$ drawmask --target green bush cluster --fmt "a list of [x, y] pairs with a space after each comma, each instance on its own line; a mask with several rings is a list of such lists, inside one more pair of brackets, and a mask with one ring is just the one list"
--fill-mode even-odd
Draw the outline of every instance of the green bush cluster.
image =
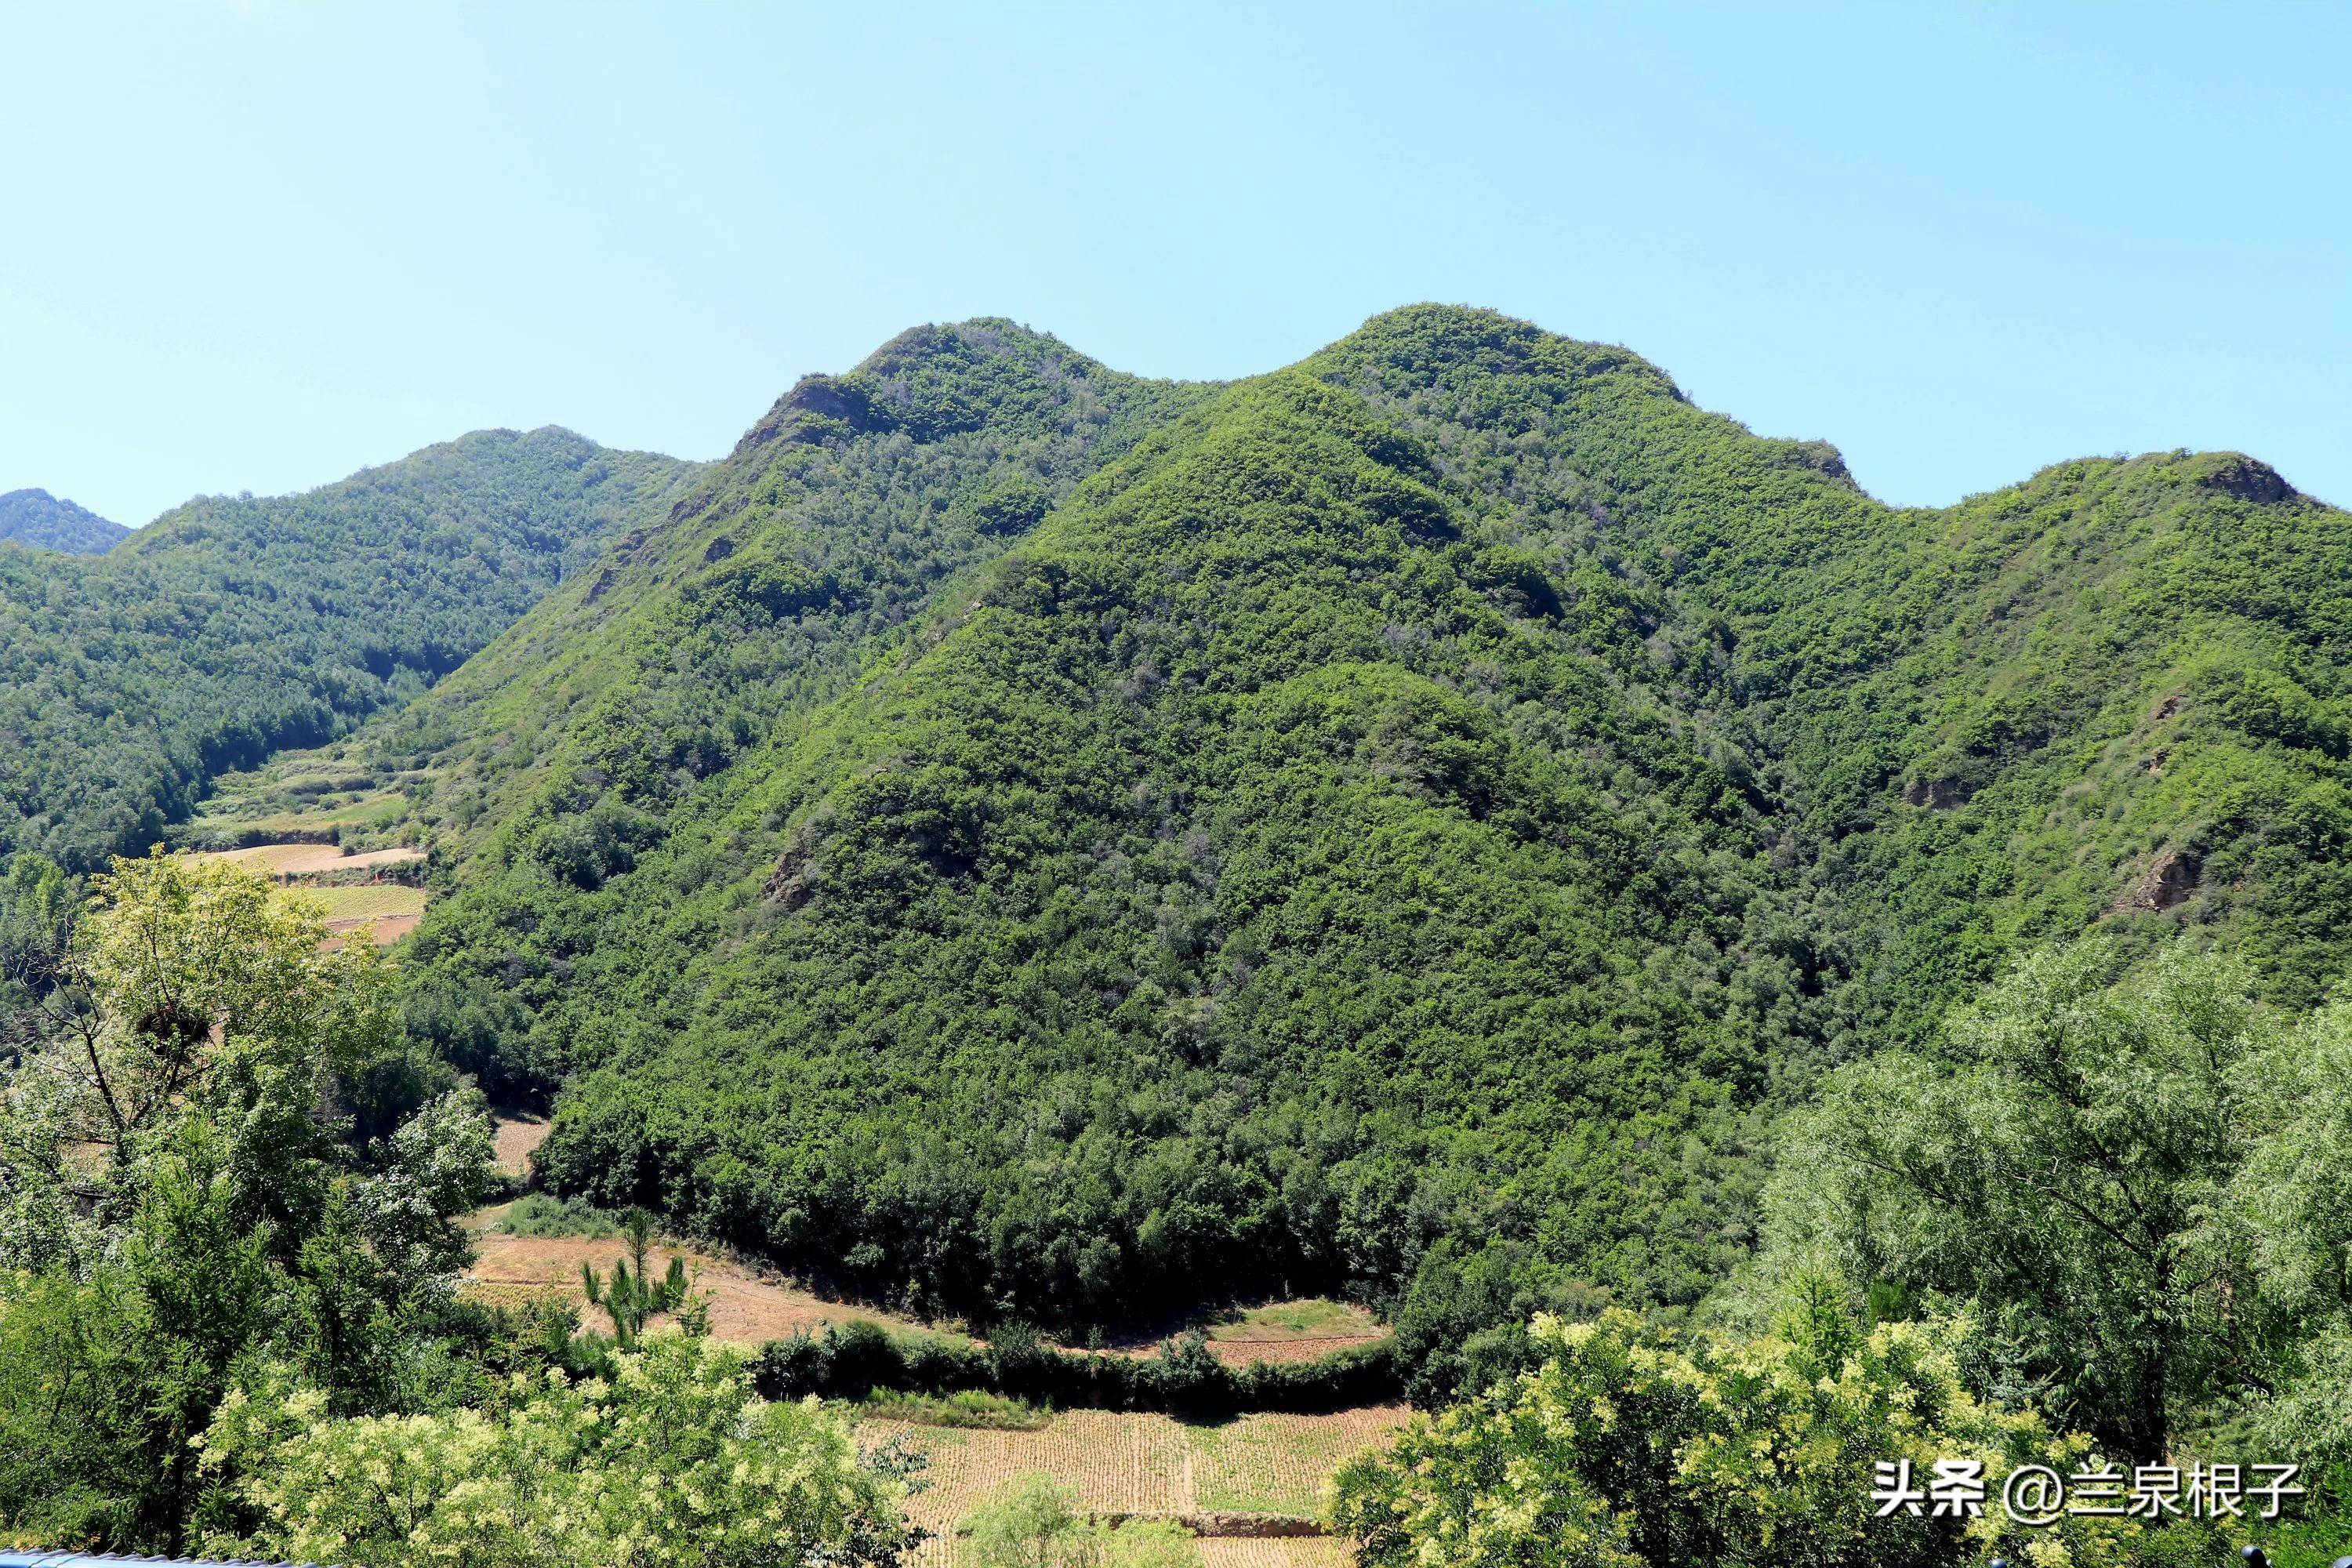
[[1097, 1408], [1155, 1411], [1194, 1419], [1222, 1419], [1250, 1411], [1318, 1414], [1392, 1401], [1399, 1393], [1397, 1361], [1389, 1342], [1345, 1349], [1314, 1361], [1229, 1366], [1196, 1333], [1165, 1343], [1156, 1356], [1141, 1357], [1068, 1351], [1046, 1344], [1017, 1325], [1003, 1324], [987, 1345], [968, 1345], [929, 1335], [901, 1337], [863, 1320], [785, 1337], [764, 1345], [755, 1367], [759, 1388], [771, 1398], [816, 1396], [859, 1401], [878, 1391], [935, 1395], [980, 1393], [1055, 1408]]

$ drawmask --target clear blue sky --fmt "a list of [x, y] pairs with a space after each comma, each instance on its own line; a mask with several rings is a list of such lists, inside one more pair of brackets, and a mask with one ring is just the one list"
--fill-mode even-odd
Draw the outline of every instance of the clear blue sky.
[[1938, 504], [2078, 454], [2187, 446], [2251, 450], [2323, 497], [2352, 498], [2352, 6], [1970, 7], [964, 6], [236, 5], [175, 2], [146, 8], [10, 5], [0, 21], [0, 489], [39, 485], [132, 524], [198, 491], [300, 489], [479, 426], [565, 424], [606, 443], [715, 457], [802, 372], [843, 369], [911, 323], [1003, 313], [1136, 373], [1224, 378], [1281, 365], [1395, 304], [1427, 299], [1489, 304], [1571, 335], [1625, 342], [1666, 367], [1696, 399], [1774, 435], [1832, 439], [1876, 494]]

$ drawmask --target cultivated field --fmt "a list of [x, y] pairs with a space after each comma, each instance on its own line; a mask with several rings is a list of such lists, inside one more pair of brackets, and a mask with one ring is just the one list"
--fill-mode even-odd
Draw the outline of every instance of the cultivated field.
[[511, 1177], [526, 1178], [530, 1175], [530, 1157], [545, 1139], [550, 1128], [550, 1122], [536, 1117], [520, 1117], [499, 1121], [494, 1130], [494, 1157], [499, 1171]]
[[[1090, 1511], [1187, 1518], [1218, 1514], [1258, 1514], [1312, 1521], [1319, 1512], [1323, 1485], [1340, 1464], [1357, 1452], [1387, 1440], [1409, 1412], [1395, 1405], [1317, 1416], [1262, 1413], [1223, 1424], [1190, 1424], [1160, 1415], [1091, 1410], [1062, 1411], [1036, 1431], [939, 1427], [887, 1419], [862, 1420], [859, 1437], [870, 1446], [894, 1437], [929, 1456], [930, 1486], [909, 1507], [916, 1520], [937, 1535], [912, 1561], [922, 1568], [953, 1568], [955, 1527], [1004, 1484], [1024, 1473], [1044, 1472], [1074, 1489]], [[849, 1307], [698, 1248], [659, 1246], [649, 1256], [659, 1270], [674, 1253], [686, 1257], [708, 1307], [714, 1339], [747, 1345], [863, 1318], [901, 1331], [942, 1331], [867, 1309]], [[524, 1237], [496, 1232], [504, 1205], [478, 1214], [479, 1257], [463, 1286], [469, 1295], [502, 1302], [555, 1296], [584, 1306], [579, 1275], [583, 1261], [604, 1272], [627, 1253], [619, 1237]], [[1326, 1300], [1271, 1304], [1237, 1313], [1211, 1331], [1219, 1353], [1234, 1361], [1307, 1357], [1379, 1337], [1379, 1326], [1359, 1309]], [[1204, 1568], [1342, 1568], [1351, 1560], [1346, 1542], [1324, 1537], [1220, 1538], [1201, 1541]], [[548, 1129], [544, 1121], [509, 1119], [498, 1126], [494, 1139], [500, 1168], [519, 1176]]]
[[1306, 1299], [1251, 1308], [1209, 1328], [1212, 1351], [1229, 1365], [1309, 1362], [1343, 1349], [1374, 1343], [1387, 1337], [1387, 1331], [1361, 1306], [1319, 1299]]
[[425, 849], [405, 846], [347, 855], [334, 844], [280, 843], [252, 846], [205, 856], [272, 876], [296, 878], [365, 870], [420, 862], [427, 858]]
[[[754, 1346], [793, 1333], [862, 1319], [911, 1332], [922, 1326], [868, 1310], [825, 1300], [773, 1276], [762, 1275], [736, 1263], [690, 1247], [653, 1247], [648, 1257], [658, 1273], [674, 1255], [684, 1257], [696, 1277], [698, 1293], [708, 1301], [713, 1339]], [[628, 1255], [625, 1243], [617, 1238], [511, 1236], [488, 1230], [478, 1237], [478, 1260], [461, 1283], [467, 1293], [487, 1300], [518, 1303], [528, 1299], [555, 1297], [583, 1304], [580, 1268], [584, 1261], [604, 1273]], [[482, 1215], [484, 1223], [495, 1223], [497, 1210]], [[593, 1327], [600, 1321], [592, 1310], [583, 1319]]]
[[[1025, 1473], [1045, 1472], [1073, 1490], [1091, 1512], [1195, 1518], [1211, 1514], [1251, 1513], [1313, 1521], [1320, 1512], [1322, 1486], [1347, 1458], [1387, 1440], [1409, 1414], [1403, 1406], [1382, 1406], [1321, 1416], [1258, 1414], [1219, 1425], [1192, 1425], [1160, 1415], [1086, 1410], [1064, 1412], [1039, 1431], [935, 1428], [877, 1420], [860, 1424], [860, 1439], [872, 1445], [894, 1437], [928, 1456], [930, 1488], [910, 1501], [909, 1514], [941, 1537], [919, 1561], [945, 1565], [953, 1560], [948, 1540], [957, 1524], [1008, 1483]], [[1212, 1564], [1278, 1568], [1345, 1562], [1341, 1542], [1313, 1538], [1204, 1539], [1204, 1557]]]
[[350, 887], [331, 887], [306, 889], [307, 894], [323, 902], [330, 926], [400, 915], [422, 915], [426, 897], [423, 889], [398, 884], [368, 884]]
[[368, 928], [375, 946], [388, 945], [409, 933], [420, 922], [427, 897], [423, 889], [398, 884], [365, 884], [344, 887], [305, 888], [303, 892], [325, 903], [331, 945]]
[[[1327, 1536], [1262, 1539], [1202, 1539], [1198, 1543], [1203, 1568], [1351, 1568], [1354, 1558], [1348, 1542]], [[911, 1568], [956, 1568], [956, 1542], [941, 1531], [906, 1559]]]

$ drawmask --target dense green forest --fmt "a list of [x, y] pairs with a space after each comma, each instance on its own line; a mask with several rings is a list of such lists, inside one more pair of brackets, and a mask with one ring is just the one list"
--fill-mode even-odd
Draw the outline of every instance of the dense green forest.
[[102, 554], [129, 535], [131, 531], [68, 500], [57, 498], [39, 489], [24, 489], [0, 494], [0, 542], [74, 553]]
[[481, 432], [316, 490], [278, 499], [204, 497], [163, 516], [121, 547], [94, 559], [0, 547], [0, 850], [33, 850], [83, 869], [153, 844], [220, 771], [251, 765], [280, 747], [318, 743], [415, 694], [459, 664], [639, 515], [655, 515], [694, 468], [665, 458], [608, 450], [551, 427], [532, 433]]
[[[1205, 1398], [1173, 1361], [1108, 1378], [1035, 1341], [1166, 1321], [1204, 1302], [1329, 1292], [1371, 1303], [1397, 1337], [1360, 1360], [1433, 1415], [1341, 1474], [1333, 1515], [1370, 1564], [1968, 1563], [1996, 1550], [2040, 1563], [2189, 1564], [2225, 1560], [2230, 1530], [2193, 1520], [2067, 1523], [2053, 1532], [1857, 1510], [1880, 1460], [1972, 1456], [1988, 1467], [2294, 1459], [2325, 1522], [2352, 1500], [2352, 1200], [2334, 1153], [2351, 1134], [2352, 529], [2250, 457], [2179, 452], [2073, 461], [1944, 510], [1877, 503], [1826, 444], [1768, 439], [1693, 405], [1657, 366], [1479, 310], [1392, 311], [1296, 366], [1223, 386], [1137, 380], [1002, 320], [913, 331], [844, 375], [805, 377], [716, 465], [604, 453], [564, 435], [479, 437], [292, 502], [201, 502], [97, 563], [0, 549], [16, 626], [15, 842], [81, 869], [184, 808], [213, 772], [315, 740], [406, 788], [407, 830], [433, 846], [433, 906], [391, 966], [317, 952], [318, 931], [228, 874], [176, 859], [120, 865], [78, 930], [61, 868], [22, 854], [0, 879], [0, 950], [15, 1009], [0, 1123], [1, 1522], [49, 1538], [401, 1561], [413, 1530], [520, 1562], [685, 1550], [705, 1488], [781, 1533], [719, 1542], [711, 1560], [897, 1560], [905, 1475], [818, 1412], [751, 1396], [862, 1386], [893, 1347], [828, 1336], [740, 1356], [467, 1305], [451, 1217], [482, 1192], [483, 1096], [554, 1113], [537, 1177], [562, 1196], [632, 1206], [841, 1290], [999, 1335], [908, 1379], [933, 1391], [1060, 1378]], [[501, 1501], [404, 1522], [338, 1479], [394, 1470]], [[1092, 1528], [1047, 1487], [988, 1514], [981, 1537]], [[2327, 1561], [2332, 1536], [2273, 1531], [2284, 1562]], [[124, 1124], [85, 1058], [130, 1086], [140, 1125]], [[1310, 1371], [1245, 1382], [1320, 1398]]]
[[2137, 952], [2181, 930], [2243, 954], [2267, 997], [2308, 1004], [2343, 973], [2344, 519], [2231, 454], [2080, 461], [1943, 511], [1890, 510], [1859, 491], [1828, 447], [1765, 439], [1693, 406], [1655, 366], [1485, 312], [1423, 307], [1390, 315], [1296, 368], [1224, 389], [1136, 384], [998, 322], [909, 335], [845, 378], [804, 382], [657, 534], [626, 547], [371, 742], [457, 769], [435, 799], [464, 862], [411, 953], [411, 1023], [500, 1094], [562, 1094], [543, 1169], [561, 1190], [658, 1205], [693, 1227], [917, 1308], [1085, 1325], [1199, 1291], [1345, 1289], [1392, 1305], [1435, 1393], [1467, 1373], [1457, 1347], [1543, 1303], [1696, 1304], [1752, 1247], [1767, 1126], [1826, 1069], [1884, 1042], [1916, 1046], [2023, 947], [2098, 924]]

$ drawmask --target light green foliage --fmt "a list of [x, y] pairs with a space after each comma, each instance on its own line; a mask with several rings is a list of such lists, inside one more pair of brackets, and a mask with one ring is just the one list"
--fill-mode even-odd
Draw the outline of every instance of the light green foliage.
[[[2305, 1467], [2311, 1550], [2321, 1552], [2352, 1500], [2352, 1212], [2343, 1155], [2352, 1137], [2352, 1009], [2339, 1003], [2301, 1018], [2255, 1005], [2242, 967], [2174, 947], [2116, 978], [2112, 948], [2090, 942], [2035, 955], [1950, 1025], [1947, 1047], [1927, 1058], [1891, 1053], [1839, 1073], [1784, 1142], [1768, 1203], [1767, 1247], [1747, 1289], [1748, 1320], [1775, 1309], [1790, 1282], [1833, 1279], [1849, 1300], [1896, 1317], [1954, 1300], [1986, 1326], [1966, 1361], [1974, 1385], [2008, 1406], [2040, 1409], [2139, 1462], [2295, 1462]], [[2300, 1551], [2289, 1531], [2281, 1562]]]
[[610, 1379], [519, 1374], [483, 1405], [426, 1415], [335, 1418], [317, 1391], [299, 1392], [274, 1405], [234, 1394], [206, 1435], [204, 1463], [226, 1477], [259, 1521], [243, 1535], [215, 1538], [211, 1551], [279, 1559], [398, 1566], [425, 1561], [475, 1568], [645, 1568], [677, 1563], [887, 1568], [918, 1540], [898, 1510], [907, 1487], [896, 1466], [862, 1461], [846, 1426], [814, 1404], [768, 1404], [752, 1394], [740, 1356], [702, 1341], [669, 1334], [615, 1358]]
[[[1780, 1333], [1751, 1339], [1682, 1338], [1617, 1310], [1580, 1325], [1539, 1318], [1531, 1335], [1543, 1364], [1439, 1415], [1417, 1417], [1391, 1451], [1354, 1461], [1336, 1479], [1332, 1511], [1338, 1527], [1362, 1539], [1366, 1568], [1654, 1568], [1711, 1563], [1766, 1568], [1958, 1568], [2002, 1550], [2014, 1562], [2093, 1565], [2228, 1560], [2219, 1540], [2155, 1543], [2131, 1521], [2068, 1519], [2051, 1531], [2010, 1526], [1998, 1504], [2002, 1479], [2021, 1463], [2072, 1471], [2090, 1452], [2086, 1439], [2054, 1436], [2032, 1415], [1998, 1413], [1964, 1387], [1949, 1338], [1964, 1325], [1885, 1324], [1866, 1333], [1832, 1304], [1798, 1310]], [[1979, 1520], [1876, 1513], [1870, 1499], [1877, 1462], [1909, 1460], [1921, 1485], [1937, 1460], [1980, 1461], [1993, 1503]]]
[[1075, 1495], [1045, 1474], [1019, 1478], [966, 1521], [958, 1557], [962, 1568], [1199, 1568], [1201, 1554], [1190, 1533], [1171, 1523], [1131, 1520], [1113, 1525], [1097, 1521], [1078, 1510]]
[[2227, 1203], [2233, 1179], [2278, 1110], [2272, 1080], [2281, 1049], [2228, 966], [2175, 952], [2133, 981], [2111, 988], [2112, 952], [2087, 943], [2033, 958], [1951, 1026], [1950, 1061], [1895, 1054], [1839, 1074], [1786, 1145], [1775, 1208], [1780, 1254], [1811, 1262], [1824, 1256], [1844, 1278], [1970, 1296], [1996, 1317], [2053, 1413], [2147, 1463], [2161, 1458], [2177, 1413], [2260, 1377], [2292, 1324], [2255, 1291], [2252, 1236]]
[[0, 548], [0, 730], [17, 738], [0, 756], [0, 851], [36, 849], [81, 870], [144, 848], [186, 812], [215, 773], [255, 764], [278, 747], [317, 744], [416, 694], [492, 637], [635, 518], [655, 514], [693, 467], [653, 455], [606, 451], [568, 431], [481, 432], [305, 494], [272, 499], [203, 497], [170, 512], [106, 555], [86, 557]]
[[55, 863], [37, 855], [25, 854], [9, 858], [0, 874], [0, 990], [17, 1005], [47, 993], [58, 980], [76, 915], [79, 894], [78, 883]]

